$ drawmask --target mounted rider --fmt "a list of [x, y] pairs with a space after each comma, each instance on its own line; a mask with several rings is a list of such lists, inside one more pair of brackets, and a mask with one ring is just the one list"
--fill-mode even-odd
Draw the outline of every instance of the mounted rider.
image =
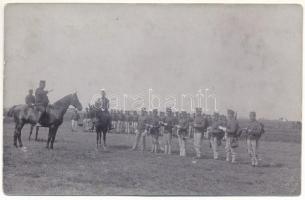
[[37, 122], [39, 126], [41, 126], [40, 123], [42, 115], [46, 112], [46, 107], [48, 106], [49, 102], [49, 100], [47, 94], [53, 90], [45, 90], [46, 82], [45, 80], [40, 80], [39, 85], [35, 92], [35, 105], [36, 109], [38, 112]]
[[100, 89], [101, 95], [101, 97], [97, 99], [97, 101], [95, 103], [95, 107], [100, 111], [102, 111], [106, 113], [108, 120], [108, 126], [109, 130], [113, 129], [112, 127], [111, 116], [109, 110], [109, 100], [106, 96], [106, 93], [104, 89]]
[[30, 89], [28, 94], [25, 99], [25, 102], [27, 105], [33, 107], [31, 106], [35, 105], [35, 96], [33, 94], [33, 89]]

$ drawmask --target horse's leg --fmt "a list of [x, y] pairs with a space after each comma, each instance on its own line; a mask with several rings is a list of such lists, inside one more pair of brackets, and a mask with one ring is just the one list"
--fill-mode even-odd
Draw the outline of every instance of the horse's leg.
[[31, 136], [33, 131], [34, 125], [31, 125], [29, 137], [29, 139], [28, 137], [29, 141], [31, 140]]
[[102, 135], [102, 131], [100, 131], [99, 134], [99, 145], [101, 146]]
[[39, 140], [38, 139], [38, 136], [39, 126], [36, 126], [36, 132], [35, 141]]
[[46, 148], [49, 148], [49, 144], [51, 140], [52, 136], [53, 127], [49, 127], [49, 131], [48, 136]]
[[108, 149], [105, 147], [107, 146], [106, 143], [106, 137], [107, 131], [103, 131], [103, 146], [104, 150]]
[[17, 149], [18, 148], [17, 144], [18, 132], [18, 122], [16, 122], [14, 133], [14, 145]]
[[19, 146], [22, 147], [23, 146], [21, 138], [21, 135], [22, 129], [24, 125], [23, 121], [18, 127], [17, 131], [18, 129], [18, 135], [17, 139], [18, 137]]
[[53, 149], [53, 146], [57, 132], [58, 128], [58, 126], [55, 126], [53, 129], [52, 133], [51, 144], [50, 148]]
[[96, 140], [96, 148], [98, 148], [99, 138], [99, 132], [100, 131], [96, 130], [97, 137]]

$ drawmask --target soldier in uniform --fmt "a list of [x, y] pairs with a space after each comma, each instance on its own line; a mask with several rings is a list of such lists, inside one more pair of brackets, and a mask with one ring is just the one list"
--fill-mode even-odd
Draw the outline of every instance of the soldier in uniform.
[[49, 104], [49, 100], [47, 94], [53, 90], [44, 90], [46, 85], [46, 82], [43, 80], [41, 80], [38, 87], [35, 92], [35, 105], [38, 112], [38, 115], [37, 120], [38, 126], [41, 126], [40, 123], [41, 118], [44, 113], [45, 113], [47, 105]]
[[173, 114], [171, 108], [166, 108], [166, 115], [161, 125], [164, 127], [163, 141], [164, 145], [164, 153], [167, 154], [171, 154], [171, 146], [172, 140], [173, 128], [176, 123], [176, 119]]
[[146, 141], [146, 137], [148, 129], [147, 126], [148, 122], [148, 118], [147, 113], [145, 108], [142, 108], [141, 110], [141, 114], [138, 118], [137, 129], [136, 127], [135, 136], [135, 142], [132, 148], [132, 150], [136, 150], [141, 138], [142, 145], [141, 150], [144, 151], [145, 149]]
[[206, 130], [208, 123], [207, 125], [207, 121], [205, 118], [202, 114], [202, 109], [200, 108], [196, 108], [196, 115], [194, 119], [193, 125], [194, 129], [194, 138], [193, 136], [194, 142], [194, 146], [196, 153], [196, 157], [194, 157], [198, 159], [201, 158], [201, 147], [204, 131]]
[[176, 125], [177, 129], [178, 140], [179, 142], [180, 156], [186, 156], [186, 151], [185, 147], [187, 135], [189, 123], [188, 125], [187, 113], [184, 110], [181, 114], [181, 118], [180, 116], [179, 121], [177, 127]]
[[235, 119], [235, 112], [232, 110], [230, 109], [227, 111], [228, 117], [226, 124], [226, 143], [225, 147], [226, 153], [226, 161], [230, 162], [230, 154], [232, 158], [232, 163], [235, 163], [236, 161], [236, 154], [235, 149], [237, 146], [237, 132], [239, 128], [239, 125], [237, 119]]
[[28, 94], [25, 99], [25, 103], [29, 106], [31, 106], [35, 105], [35, 96], [33, 95], [33, 91], [34, 90], [30, 89]]
[[95, 103], [96, 108], [97, 108], [102, 111], [105, 111], [106, 115], [107, 113], [108, 119], [108, 130], [114, 129], [112, 127], [112, 121], [111, 116], [109, 112], [109, 100], [106, 96], [106, 93], [104, 89], [102, 89], [100, 90], [101, 94], [101, 97], [97, 99], [97, 101]]
[[137, 111], [134, 111], [133, 114], [132, 124], [133, 128], [133, 132], [135, 133], [137, 128], [138, 120], [138, 116], [139, 118]]
[[224, 130], [223, 132], [220, 128], [220, 126], [223, 126], [223, 122], [219, 119], [219, 115], [218, 113], [214, 113], [211, 126], [210, 125], [209, 136], [210, 144], [212, 148], [213, 152], [213, 157], [216, 161], [218, 158], [218, 146], [221, 145], [221, 139], [222, 139], [224, 135]]
[[258, 142], [261, 136], [264, 132], [264, 128], [263, 124], [259, 123], [256, 119], [256, 113], [254, 112], [250, 112], [250, 121], [246, 129], [247, 133], [247, 142], [248, 152], [250, 156], [251, 160], [251, 165], [253, 166], [257, 166], [258, 164], [257, 150], [258, 146]]
[[149, 130], [150, 133], [152, 137], [152, 148], [151, 152], [156, 153], [158, 153], [159, 149], [159, 141], [158, 139], [160, 135], [160, 117], [158, 115], [158, 111], [157, 109], [153, 109], [152, 113], [152, 117], [149, 118], [149, 125], [148, 125], [150, 129]]

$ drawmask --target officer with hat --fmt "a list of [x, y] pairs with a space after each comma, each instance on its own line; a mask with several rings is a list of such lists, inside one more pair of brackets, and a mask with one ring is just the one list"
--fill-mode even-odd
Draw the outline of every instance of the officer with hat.
[[229, 162], [230, 162], [230, 155], [232, 160], [232, 164], [236, 162], [236, 155], [235, 148], [238, 146], [237, 141], [238, 140], [237, 133], [239, 128], [239, 124], [237, 120], [236, 118], [235, 120], [235, 113], [233, 110], [229, 109], [227, 110], [227, 114], [226, 131], [226, 143], [225, 147], [226, 153], [226, 161]]
[[194, 138], [193, 136], [194, 142], [194, 146], [196, 153], [196, 157], [194, 158], [201, 158], [201, 147], [203, 135], [208, 125], [206, 118], [202, 115], [202, 109], [200, 108], [196, 108], [196, 113], [193, 124], [194, 130]]
[[49, 100], [47, 94], [53, 90], [45, 90], [46, 85], [46, 81], [45, 80], [41, 80], [39, 83], [39, 87], [35, 90], [35, 105], [38, 112], [37, 120], [38, 126], [41, 126], [40, 123], [42, 116], [45, 113], [47, 105], [49, 104]]

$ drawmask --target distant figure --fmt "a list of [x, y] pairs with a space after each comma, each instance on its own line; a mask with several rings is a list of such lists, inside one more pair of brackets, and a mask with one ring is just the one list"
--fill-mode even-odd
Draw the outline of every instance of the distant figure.
[[25, 99], [25, 103], [29, 106], [31, 106], [35, 105], [35, 96], [33, 94], [33, 89], [30, 89], [28, 94]]
[[140, 141], [141, 143], [141, 150], [144, 151], [145, 151], [146, 142], [146, 138], [148, 129], [147, 130], [146, 124], [148, 124], [148, 118], [147, 113], [145, 108], [143, 108], [142, 107], [140, 117], [139, 115], [138, 120], [137, 127], [135, 133], [135, 140], [134, 144], [132, 148], [132, 150], [137, 150], [139, 143]]
[[200, 108], [196, 108], [196, 113], [193, 124], [194, 130], [194, 138], [193, 136], [194, 142], [194, 148], [196, 152], [196, 159], [200, 159], [201, 157], [201, 148], [203, 136], [204, 132], [207, 127], [208, 124], [206, 119], [205, 118], [202, 114], [202, 109]]
[[247, 133], [247, 139], [248, 153], [251, 159], [251, 165], [255, 167], [256, 166], [258, 166], [258, 158], [257, 156], [258, 142], [261, 136], [264, 132], [264, 128], [263, 124], [259, 123], [256, 119], [256, 113], [254, 112], [250, 112], [249, 119], [250, 117], [250, 121], [246, 129]]
[[77, 131], [77, 125], [80, 118], [80, 116], [77, 110], [74, 110], [73, 114], [71, 118], [71, 130], [72, 132]]
[[149, 119], [149, 123], [150, 131], [149, 129], [152, 139], [152, 147], [151, 152], [154, 153], [158, 153], [160, 145], [159, 147], [160, 126], [160, 117], [158, 115], [158, 111], [157, 109], [153, 109], [151, 118], [150, 116]]
[[189, 126], [187, 117], [187, 113], [184, 111], [182, 111], [181, 116], [182, 117], [179, 117], [178, 125], [176, 125], [177, 129], [178, 140], [179, 144], [179, 148], [180, 156], [186, 156], [186, 141], [188, 133], [188, 128]]
[[235, 119], [235, 113], [233, 110], [229, 109], [227, 112], [228, 116], [228, 119], [226, 123], [226, 133], [227, 135], [226, 140], [226, 144], [225, 148], [226, 152], [226, 161], [229, 162], [230, 160], [230, 155], [232, 158], [232, 163], [235, 163], [236, 161], [236, 153], [235, 149], [238, 145], [237, 140], [237, 134], [239, 127], [239, 125], [237, 119]]
[[210, 145], [211, 145], [213, 152], [213, 157], [216, 161], [217, 160], [219, 155], [218, 154], [218, 146], [222, 145], [221, 144], [221, 139], [222, 139], [224, 135], [224, 130], [223, 132], [220, 128], [220, 126], [223, 126], [223, 121], [220, 120], [220, 117], [218, 113], [214, 113], [211, 126], [208, 134], [209, 134]]
[[172, 111], [171, 108], [166, 108], [166, 114], [165, 118], [162, 123], [162, 125], [164, 128], [163, 138], [164, 148], [164, 154], [171, 154], [172, 152], [171, 147], [172, 141], [173, 129], [175, 124], [177, 123]]

